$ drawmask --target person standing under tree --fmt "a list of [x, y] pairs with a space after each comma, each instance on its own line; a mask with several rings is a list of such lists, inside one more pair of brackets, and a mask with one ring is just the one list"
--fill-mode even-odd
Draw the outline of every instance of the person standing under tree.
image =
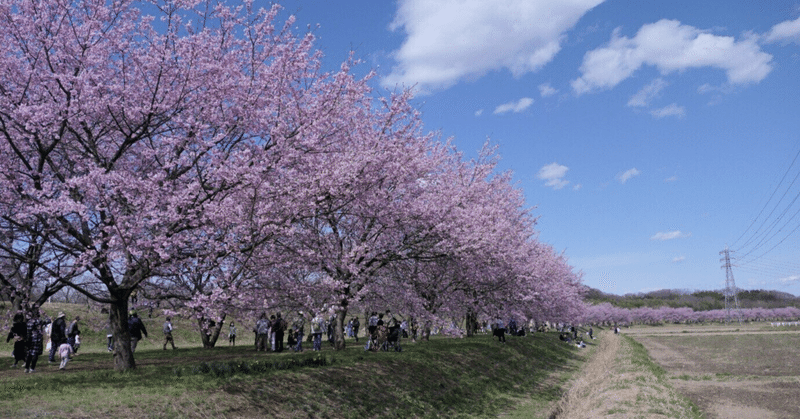
[[358, 317], [354, 317], [352, 320], [352, 329], [355, 340], [358, 344], [358, 333], [360, 325], [360, 323]]
[[255, 331], [256, 333], [256, 351], [266, 351], [269, 346], [268, 340], [269, 340], [270, 327], [270, 323], [267, 317], [266, 313], [262, 313], [259, 319], [256, 323]]
[[18, 313], [14, 315], [12, 327], [7, 337], [7, 343], [13, 339], [14, 341], [13, 354], [15, 363], [10, 366], [15, 369], [20, 361], [25, 361], [26, 355], [26, 349], [27, 327], [23, 313]]
[[229, 346], [235, 346], [236, 332], [236, 328], [233, 321], [230, 323], [228, 337], [229, 342]]
[[282, 352], [284, 348], [284, 334], [288, 327], [287, 323], [282, 317], [281, 313], [278, 312], [273, 326], [275, 335], [275, 352]]
[[293, 327], [296, 341], [296, 346], [292, 349], [296, 352], [303, 352], [302, 343], [304, 336], [305, 317], [303, 312], [299, 310], [298, 315], [298, 319], [294, 323]]
[[30, 313], [30, 318], [27, 323], [26, 349], [25, 370], [26, 373], [34, 373], [38, 358], [43, 353], [43, 346], [42, 323], [39, 317], [38, 307], [34, 307]]
[[167, 343], [171, 344], [173, 350], [176, 349], [173, 338], [172, 333], [174, 329], [171, 321], [171, 317], [166, 317], [166, 320], [163, 326], [163, 331], [165, 338], [163, 345], [163, 350], [167, 350]]
[[313, 337], [313, 351], [321, 351], [321, 339], [323, 331], [324, 325], [324, 320], [321, 315], [317, 314], [311, 321], [311, 334]]

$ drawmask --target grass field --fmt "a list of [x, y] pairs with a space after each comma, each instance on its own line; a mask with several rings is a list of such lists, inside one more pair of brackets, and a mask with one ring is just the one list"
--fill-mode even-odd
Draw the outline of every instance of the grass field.
[[754, 324], [722, 326], [696, 326], [674, 325], [658, 327], [638, 327], [625, 330], [627, 334], [646, 347], [652, 359], [665, 369], [671, 385], [698, 405], [706, 418], [769, 419], [773, 418], [792, 419], [800, 417], [800, 327], [771, 327], [767, 322]]
[[578, 369], [588, 352], [560, 342], [557, 334], [537, 334], [525, 337], [509, 337], [507, 345], [501, 344], [487, 335], [466, 339], [435, 337], [429, 342], [411, 343], [405, 339], [402, 352], [368, 353], [351, 339], [346, 351], [335, 352], [327, 346], [320, 352], [255, 353], [252, 347], [252, 333], [241, 326], [239, 345], [233, 348], [223, 345], [212, 350], [200, 349], [199, 338], [188, 323], [177, 319], [176, 351], [161, 349], [161, 318], [145, 319], [151, 336], [141, 342], [136, 353], [137, 370], [122, 374], [113, 372], [111, 355], [105, 350], [105, 333], [100, 314], [79, 306], [45, 306], [47, 312], [65, 310], [69, 319], [79, 313], [85, 320], [83, 346], [65, 371], [59, 371], [57, 364], [48, 365], [46, 355], [42, 355], [35, 374], [24, 374], [22, 370], [0, 365], [0, 417], [96, 418], [105, 416], [119, 418], [235, 418], [268, 417], [295, 418], [458, 417], [469, 418], [511, 416], [524, 411], [524, 417], [547, 417], [562, 394], [566, 382]]

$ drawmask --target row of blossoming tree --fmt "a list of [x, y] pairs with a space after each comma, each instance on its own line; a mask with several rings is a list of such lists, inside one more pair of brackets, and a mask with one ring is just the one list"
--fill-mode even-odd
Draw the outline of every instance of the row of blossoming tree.
[[496, 152], [487, 146], [476, 159], [467, 160], [448, 143], [424, 131], [407, 91], [381, 98], [369, 87], [372, 74], [357, 79], [350, 70], [354, 60], [345, 61], [337, 71], [323, 72], [320, 54], [313, 49], [313, 36], [292, 34], [293, 19], [276, 26], [280, 8], [256, 9], [250, 0], [233, 7], [211, 1], [0, 0], [0, 194], [2, 281], [4, 292], [31, 310], [65, 285], [110, 308], [110, 323], [116, 339], [115, 369], [135, 368], [127, 325], [130, 295], [136, 291], [156, 300], [180, 301], [203, 321], [276, 308], [317, 312], [325, 307], [336, 316], [335, 348], [344, 349], [343, 324], [351, 311], [380, 306], [427, 319], [509, 316], [546, 320], [574, 317], [581, 304], [580, 280], [561, 254], [537, 240], [534, 220], [507, 174], [496, 174]]
[[730, 310], [720, 309], [700, 311], [696, 311], [691, 308], [685, 307], [676, 308], [670, 307], [661, 307], [657, 308], [643, 307], [633, 309], [616, 307], [608, 303], [586, 306], [580, 317], [581, 322], [589, 324], [651, 324], [674, 323], [695, 323], [714, 322], [743, 321], [794, 321], [800, 319], [800, 309], [794, 307], [772, 308], [749, 308], [738, 310]]

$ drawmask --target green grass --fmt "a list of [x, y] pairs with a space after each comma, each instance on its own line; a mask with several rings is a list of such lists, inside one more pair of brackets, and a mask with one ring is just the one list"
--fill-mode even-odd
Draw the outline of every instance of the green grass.
[[625, 338], [631, 346], [632, 351], [631, 358], [631, 362], [633, 365], [637, 365], [647, 370], [660, 380], [662, 380], [666, 374], [666, 372], [661, 366], [657, 364], [651, 359], [647, 350], [642, 344], [627, 336]]
[[[152, 336], [140, 344], [136, 354], [137, 369], [121, 374], [113, 371], [111, 354], [105, 351], [105, 333], [101, 330], [91, 332], [86, 328], [86, 345], [64, 371], [58, 371], [57, 364], [48, 366], [46, 355], [42, 356], [36, 373], [28, 374], [0, 365], [0, 417], [41, 417], [68, 418], [113, 416], [117, 418], [272, 417], [334, 418], [393, 417], [449, 417], [462, 418], [494, 417], [522, 405], [535, 410], [529, 417], [545, 417], [553, 403], [561, 397], [564, 376], [575, 371], [581, 358], [577, 349], [559, 341], [557, 332], [523, 337], [509, 337], [507, 345], [500, 344], [487, 335], [466, 339], [435, 337], [429, 342], [404, 343], [402, 352], [364, 352], [362, 345], [349, 340], [350, 346], [344, 351], [333, 351], [327, 344], [322, 352], [284, 353], [278, 354], [253, 352], [250, 338], [235, 348], [223, 346], [208, 351], [191, 342], [191, 333], [177, 341], [178, 350], [162, 351], [160, 327], [150, 330]], [[160, 319], [150, 321], [160, 326]]]

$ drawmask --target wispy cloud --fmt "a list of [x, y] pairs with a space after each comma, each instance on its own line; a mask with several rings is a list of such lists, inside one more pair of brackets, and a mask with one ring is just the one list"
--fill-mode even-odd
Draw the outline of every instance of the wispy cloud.
[[538, 86], [538, 88], [542, 97], [546, 97], [554, 95], [558, 93], [558, 90], [554, 88], [548, 83], [543, 83]]
[[678, 263], [682, 262], [687, 259], [686, 258], [685, 256], [676, 256], [678, 257], [674, 257], [672, 260], [673, 263]]
[[649, 240], [654, 240], [663, 241], [690, 237], [692, 233], [684, 233], [678, 230], [674, 231], [666, 232], [659, 232], [652, 236]]
[[536, 176], [537, 178], [545, 181], [545, 185], [554, 189], [558, 190], [563, 188], [570, 183], [569, 181], [564, 179], [567, 171], [569, 170], [567, 166], [560, 165], [555, 162], [541, 168]]
[[634, 177], [638, 176], [641, 172], [637, 169], [636, 168], [632, 168], [622, 173], [618, 174], [616, 178], [620, 183], [624, 184], [629, 180]]
[[785, 21], [774, 25], [764, 38], [766, 42], [792, 41], [800, 44], [800, 18], [790, 21]]
[[783, 284], [792, 284], [798, 282], [800, 282], [800, 275], [791, 275], [793, 276], [789, 276], [781, 278], [778, 280]]
[[482, 0], [441, 1], [419, 0], [397, 0], [398, 8], [390, 29], [404, 32], [406, 37], [400, 48], [391, 54], [396, 62], [390, 74], [381, 81], [383, 86], [393, 88], [397, 85], [416, 86], [420, 93], [447, 88], [462, 80], [478, 78], [490, 72], [507, 69], [516, 77], [539, 70], [556, 56], [566, 38], [566, 33], [575, 26], [581, 17], [604, 0], [572, 0], [568, 2], [545, 2], [525, 0], [508, 0], [501, 2], [489, 2]]
[[657, 109], [650, 110], [651, 115], [655, 117], [660, 119], [665, 117], [674, 116], [680, 118], [685, 117], [685, 108], [674, 103], [665, 107]]
[[627, 104], [630, 107], [645, 107], [649, 106], [652, 100], [660, 95], [660, 92], [669, 84], [662, 78], [657, 78], [644, 87], [630, 98]]
[[654, 66], [663, 74], [678, 72], [692, 68], [715, 68], [725, 71], [729, 83], [736, 84], [758, 83], [766, 77], [772, 69], [772, 56], [760, 49], [755, 36], [749, 36], [737, 41], [732, 37], [715, 35], [703, 30], [682, 24], [678, 21], [664, 19], [654, 23], [643, 25], [632, 39], [622, 35], [619, 27], [614, 31], [608, 44], [585, 54], [581, 69], [581, 76], [570, 83], [577, 95], [595, 91], [613, 88], [643, 66], [648, 65]]
[[478, 109], [480, 110], [475, 111], [474, 115], [477, 117], [481, 116], [482, 115], [484, 110], [482, 109]]
[[663, 181], [669, 183], [674, 182], [678, 180], [678, 177], [676, 176], [672, 176], [667, 178]]
[[525, 97], [515, 101], [509, 102], [496, 107], [493, 113], [496, 114], [502, 114], [510, 112], [519, 113], [531, 106], [535, 101], [531, 98]]

